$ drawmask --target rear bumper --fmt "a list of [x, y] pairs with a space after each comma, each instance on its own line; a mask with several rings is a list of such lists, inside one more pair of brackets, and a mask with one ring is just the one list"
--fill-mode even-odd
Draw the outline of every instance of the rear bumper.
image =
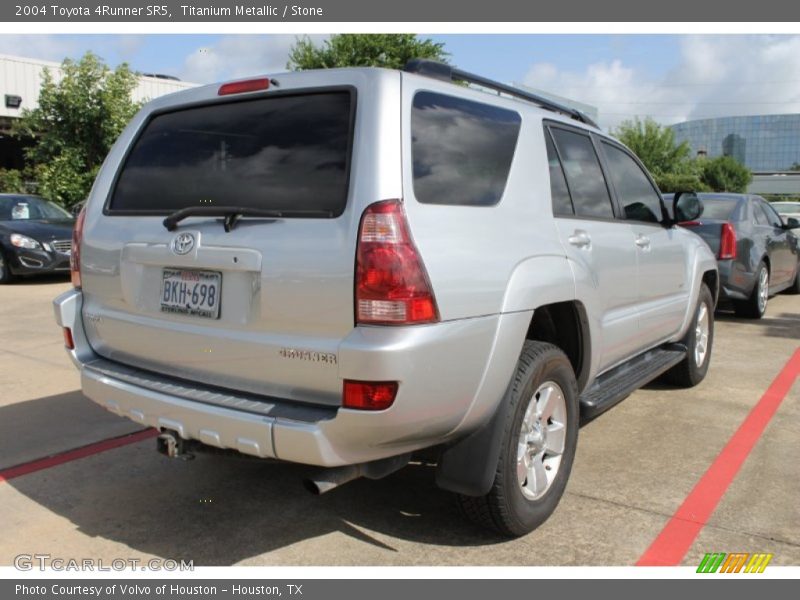
[[746, 271], [744, 264], [735, 260], [718, 260], [720, 283], [720, 301], [745, 300], [750, 296], [755, 285], [755, 273]]
[[[402, 454], [449, 441], [472, 430], [492, 414], [508, 383], [519, 349], [508, 348], [496, 342], [503, 332], [517, 329], [530, 321], [530, 313], [497, 315], [412, 328], [356, 328], [339, 346], [338, 359], [341, 379], [395, 380], [401, 383], [394, 405], [385, 411], [370, 412], [327, 407], [328, 414], [315, 417], [286, 415], [286, 411], [248, 410], [243, 403], [201, 401], [214, 395], [188, 382], [196, 399], [187, 399], [186, 387], [178, 389], [169, 378], [150, 373], [147, 382], [94, 367], [103, 360], [93, 352], [86, 339], [80, 318], [81, 292], [71, 290], [54, 301], [57, 323], [72, 330], [75, 348], [69, 352], [80, 372], [85, 395], [108, 410], [148, 426], [177, 431], [182, 437], [222, 448], [231, 448], [247, 454], [319, 466], [356, 464]], [[276, 401], [282, 408], [303, 406], [298, 402]], [[153, 377], [164, 379], [153, 386]]]

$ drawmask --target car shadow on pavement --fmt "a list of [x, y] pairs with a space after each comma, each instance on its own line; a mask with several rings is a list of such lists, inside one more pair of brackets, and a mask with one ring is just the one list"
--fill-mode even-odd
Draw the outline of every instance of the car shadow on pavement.
[[759, 319], [741, 318], [736, 316], [733, 310], [726, 307], [719, 308], [715, 314], [715, 318], [720, 321], [745, 325], [761, 329], [760, 334], [769, 337], [776, 337], [796, 340], [800, 339], [800, 313], [783, 312], [775, 313], [771, 312], [768, 305], [767, 313], [764, 318]]
[[[243, 457], [201, 453], [193, 460], [169, 459], [157, 453], [152, 438], [6, 481], [10, 486], [37, 504], [26, 508], [31, 514], [15, 515], [10, 521], [21, 531], [5, 530], [6, 540], [20, 539], [18, 550], [64, 555], [76, 546], [74, 534], [67, 529], [64, 549], [59, 550], [59, 535], [53, 534], [46, 540], [26, 540], [25, 520], [51, 519], [53, 514], [67, 520], [86, 537], [80, 547], [92, 557], [93, 537], [120, 543], [124, 556], [141, 554], [194, 561], [195, 565], [230, 565], [307, 540], [339, 532], [351, 539], [341, 542], [351, 551], [323, 553], [318, 564], [392, 564], [392, 557], [405, 548], [405, 542], [454, 546], [480, 546], [504, 541], [468, 523], [458, 514], [452, 495], [435, 487], [433, 468], [414, 464], [380, 481], [356, 480], [321, 496], [313, 496], [302, 487], [302, 478], [309, 472], [305, 466]], [[57, 413], [51, 423], [46, 420], [47, 406], [34, 408], [35, 402], [49, 404], [70, 398], [53, 397], [23, 403], [28, 411], [39, 414], [38, 425], [46, 435], [58, 436], [63, 420]], [[3, 431], [4, 445], [29, 443], [19, 435]], [[0, 406], [0, 423], [5, 423], [8, 412], [22, 409]], [[295, 564], [308, 563], [300, 553]]]
[[90, 401], [79, 390], [0, 406], [0, 470], [103, 440], [140, 430], [142, 426], [112, 414]]

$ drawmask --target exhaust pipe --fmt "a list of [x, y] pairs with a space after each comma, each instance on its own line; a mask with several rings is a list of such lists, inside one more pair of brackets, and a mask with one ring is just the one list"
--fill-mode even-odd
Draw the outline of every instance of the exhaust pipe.
[[383, 478], [407, 465], [410, 460], [411, 454], [405, 454], [365, 463], [321, 469], [316, 471], [303, 481], [304, 487], [313, 494], [321, 495], [355, 479], [362, 477], [375, 480]]
[[303, 481], [304, 487], [310, 492], [315, 495], [321, 495], [339, 486], [349, 482], [362, 476], [362, 465], [348, 465], [344, 466], [320, 470], [315, 473], [310, 477]]
[[183, 460], [190, 460], [194, 458], [194, 454], [186, 451], [187, 446], [186, 441], [173, 430], [163, 430], [156, 440], [158, 452], [170, 458], [179, 458]]

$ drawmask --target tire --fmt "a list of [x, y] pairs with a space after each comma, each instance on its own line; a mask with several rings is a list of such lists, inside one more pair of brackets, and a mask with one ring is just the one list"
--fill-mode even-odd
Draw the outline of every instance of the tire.
[[0, 285], [9, 284], [14, 282], [16, 278], [10, 269], [9, 262], [4, 252], [0, 248]]
[[680, 363], [665, 373], [662, 380], [677, 386], [689, 388], [697, 385], [705, 378], [710, 364], [714, 334], [714, 309], [713, 296], [706, 284], [702, 284], [691, 325], [682, 342], [688, 349], [686, 358]]
[[759, 319], [763, 317], [766, 311], [769, 292], [769, 271], [766, 264], [762, 260], [756, 270], [756, 281], [752, 292], [750, 296], [747, 300], [734, 302], [734, 308], [737, 316], [748, 318]]
[[[573, 463], [577, 441], [579, 422], [579, 410], [577, 384], [571, 364], [564, 353], [554, 345], [540, 342], [525, 342], [512, 383], [503, 402], [509, 402], [499, 458], [492, 487], [488, 494], [480, 497], [458, 496], [458, 503], [465, 516], [476, 523], [506, 536], [515, 537], [527, 534], [544, 522], [554, 511], [564, 491]], [[545, 406], [550, 415], [545, 421], [536, 412]], [[525, 431], [529, 437], [526, 443], [520, 441]]]

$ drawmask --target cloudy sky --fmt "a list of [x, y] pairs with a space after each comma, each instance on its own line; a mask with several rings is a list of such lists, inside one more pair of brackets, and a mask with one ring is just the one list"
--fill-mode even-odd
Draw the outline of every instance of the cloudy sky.
[[[505, 82], [520, 82], [597, 106], [602, 127], [612, 128], [625, 119], [650, 116], [665, 124], [696, 118], [736, 115], [800, 112], [800, 35], [487, 35], [453, 34], [425, 36], [444, 43], [455, 65]], [[297, 35], [206, 35], [184, 34], [158, 35], [4, 35], [0, 36], [0, 53], [60, 61], [66, 56], [76, 57], [91, 49], [113, 66], [125, 60], [137, 71], [173, 74], [187, 81], [206, 83], [260, 73], [273, 73], [285, 70], [289, 50]], [[325, 36], [312, 36], [319, 42]]]

